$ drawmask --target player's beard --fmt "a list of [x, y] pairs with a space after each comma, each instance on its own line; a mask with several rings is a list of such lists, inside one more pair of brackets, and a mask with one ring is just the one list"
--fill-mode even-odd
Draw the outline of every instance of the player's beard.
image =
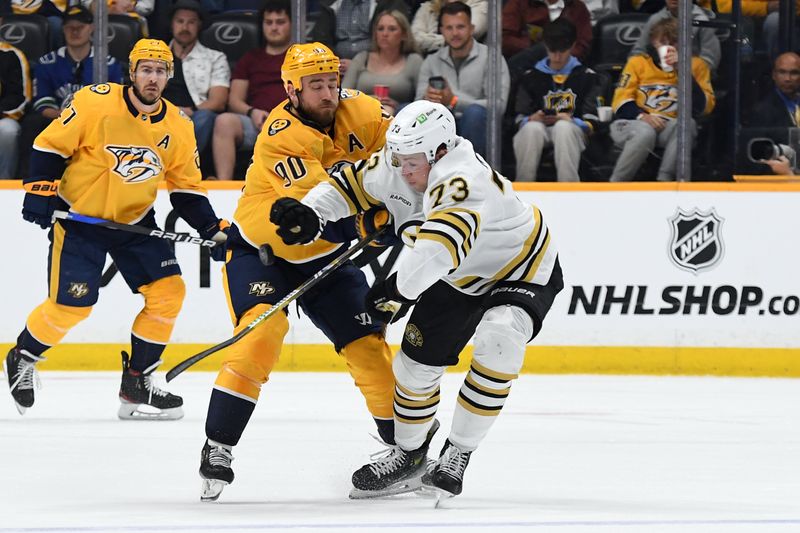
[[338, 106], [336, 102], [331, 102], [333, 107], [329, 106], [324, 109], [315, 109], [313, 110], [304, 105], [302, 98], [298, 93], [299, 111], [307, 117], [321, 126], [326, 128], [332, 124]]
[[160, 98], [160, 94], [154, 98], [148, 98], [141, 94], [136, 85], [132, 85], [135, 96], [144, 104], [149, 106], [157, 103]]

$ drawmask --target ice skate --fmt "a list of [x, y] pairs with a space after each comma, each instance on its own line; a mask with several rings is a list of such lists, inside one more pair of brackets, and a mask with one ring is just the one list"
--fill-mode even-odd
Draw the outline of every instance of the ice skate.
[[451, 498], [462, 493], [464, 474], [472, 452], [464, 452], [447, 440], [433, 468], [423, 475], [421, 480], [422, 486], [421, 491], [437, 498], [436, 508], [443, 499]]
[[9, 387], [17, 409], [22, 416], [34, 403], [34, 388], [40, 388], [38, 373], [35, 367], [36, 363], [46, 358], [34, 355], [25, 350], [15, 346], [8, 353], [3, 364], [4, 372], [8, 380]]
[[216, 501], [219, 497], [224, 487], [232, 482], [234, 478], [234, 473], [230, 466], [233, 458], [230, 448], [218, 443], [207, 440], [201, 452], [201, 463], [199, 471], [200, 475], [203, 479], [201, 497], [201, 501]]
[[421, 448], [411, 451], [406, 451], [395, 445], [390, 445], [385, 449], [371, 456], [372, 462], [363, 466], [354, 473], [352, 477], [353, 488], [348, 496], [352, 499], [363, 499], [383, 497], [412, 492], [421, 488], [421, 477], [426, 472], [427, 460], [427, 453], [430, 442], [440, 425], [435, 419]]
[[182, 398], [161, 389], [154, 384], [152, 374], [156, 368], [156, 364], [142, 372], [131, 369], [129, 355], [122, 351], [123, 371], [119, 396], [121, 403], [118, 412], [119, 418], [125, 420], [176, 420], [183, 417]]

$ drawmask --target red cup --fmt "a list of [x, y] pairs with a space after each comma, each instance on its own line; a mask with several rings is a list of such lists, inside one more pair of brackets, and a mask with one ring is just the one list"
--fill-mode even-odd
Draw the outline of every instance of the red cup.
[[373, 90], [374, 96], [377, 98], [385, 98], [389, 97], [389, 87], [385, 85], [374, 85]]

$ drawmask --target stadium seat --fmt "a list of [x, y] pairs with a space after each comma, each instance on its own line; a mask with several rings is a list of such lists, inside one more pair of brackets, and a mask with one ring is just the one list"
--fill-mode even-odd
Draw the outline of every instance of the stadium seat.
[[108, 15], [108, 54], [119, 61], [123, 66], [127, 65], [129, 53], [137, 41], [142, 37], [141, 24], [137, 18], [124, 15]]
[[645, 13], [624, 13], [607, 16], [599, 20], [594, 29], [594, 35], [592, 43], [592, 50], [589, 63], [596, 71], [608, 73], [616, 81], [627, 60], [628, 54], [640, 36], [643, 28], [650, 15]]
[[21, 50], [31, 64], [37, 63], [40, 57], [50, 51], [50, 34], [49, 25], [46, 17], [37, 14], [23, 15], [10, 14], [3, 17], [3, 23], [0, 27], [0, 39], [7, 42]]
[[214, 17], [201, 33], [200, 40], [203, 45], [223, 52], [232, 66], [248, 51], [261, 46], [261, 25], [258, 20], [257, 13], [222, 13]]

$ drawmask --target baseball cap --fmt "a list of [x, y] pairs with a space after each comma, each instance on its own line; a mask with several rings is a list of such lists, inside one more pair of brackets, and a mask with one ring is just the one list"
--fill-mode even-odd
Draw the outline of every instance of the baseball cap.
[[67, 9], [63, 16], [63, 22], [67, 23], [66, 22], [70, 20], [75, 20], [82, 23], [88, 24], [92, 24], [94, 18], [92, 12], [85, 7], [78, 5], [77, 6], [73, 6]]
[[201, 22], [204, 20], [205, 14], [203, 9], [199, 2], [195, 0], [177, 0], [172, 6], [170, 12], [170, 18], [172, 18], [177, 11], [182, 9], [189, 10], [196, 12]]

